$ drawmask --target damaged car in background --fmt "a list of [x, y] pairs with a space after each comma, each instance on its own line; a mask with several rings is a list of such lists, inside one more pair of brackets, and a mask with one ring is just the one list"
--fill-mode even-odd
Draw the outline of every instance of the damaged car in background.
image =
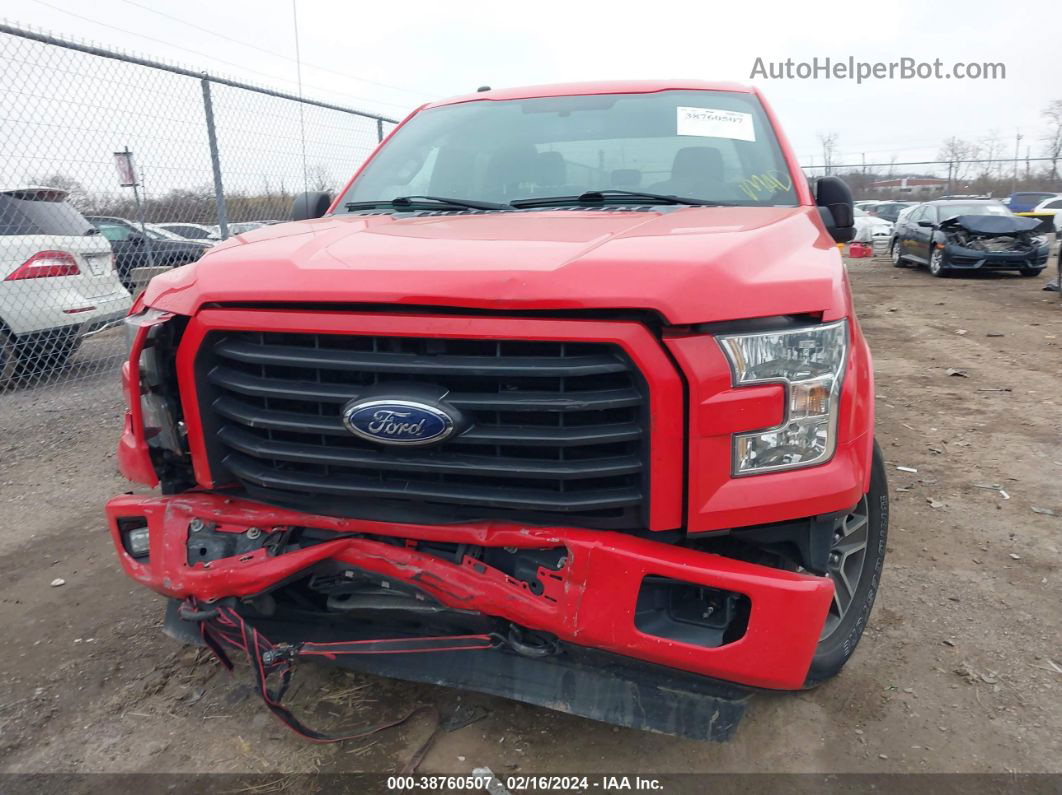
[[890, 247], [891, 260], [896, 267], [904, 267], [911, 263], [925, 264], [932, 275], [942, 277], [954, 272], [974, 270], [1002, 270], [1017, 271], [1021, 276], [1032, 277], [1042, 272], [1047, 265], [1050, 246], [1045, 236], [1034, 233], [1039, 226], [1038, 220], [1015, 216], [999, 202], [992, 200], [928, 201], [898, 220]]

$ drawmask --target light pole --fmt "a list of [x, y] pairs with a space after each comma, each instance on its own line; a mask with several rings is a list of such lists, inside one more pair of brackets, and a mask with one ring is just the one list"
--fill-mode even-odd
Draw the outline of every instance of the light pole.
[[1016, 132], [1016, 141], [1012, 188], [1012, 193], [1016, 192], [1017, 187], [1020, 152], [1020, 142], [1023, 137], [1020, 132]]
[[149, 266], [154, 267], [154, 260], [150, 237], [146, 230], [143, 204], [138, 190], [139, 184], [132, 153], [127, 146], [123, 151], [114, 153], [114, 158], [121, 186], [132, 188], [143, 240]]

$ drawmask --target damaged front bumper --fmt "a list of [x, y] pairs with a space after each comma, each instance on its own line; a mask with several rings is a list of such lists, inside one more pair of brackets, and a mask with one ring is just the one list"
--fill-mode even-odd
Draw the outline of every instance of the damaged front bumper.
[[959, 270], [1042, 270], [1047, 266], [1049, 255], [1049, 246], [1045, 245], [1028, 250], [1018, 251], [992, 251], [964, 246], [951, 242], [944, 245], [945, 266]]
[[[343, 582], [373, 582], [399, 598], [403, 617], [423, 613], [425, 622], [485, 620], [516, 634], [513, 649], [530, 657], [581, 657], [601, 653], [631, 661], [759, 688], [801, 689], [834, 592], [830, 578], [784, 571], [619, 532], [490, 523], [437, 526], [385, 524], [304, 514], [210, 493], [188, 493], [177, 496], [120, 496], [107, 503], [108, 523], [123, 567], [131, 578], [168, 597], [209, 602], [233, 598], [252, 622], [274, 623], [285, 634], [328, 636], [356, 624], [349, 616], [373, 617], [373, 595], [362, 597], [352, 613]], [[445, 674], [433, 662], [430, 681], [464, 686], [456, 668]], [[130, 548], [129, 533], [147, 527], [147, 547]], [[295, 610], [285, 613], [285, 592], [300, 588]], [[378, 614], [384, 622], [391, 614], [385, 607]], [[389, 675], [404, 676], [389, 662]], [[693, 593], [706, 602], [691, 603]]]

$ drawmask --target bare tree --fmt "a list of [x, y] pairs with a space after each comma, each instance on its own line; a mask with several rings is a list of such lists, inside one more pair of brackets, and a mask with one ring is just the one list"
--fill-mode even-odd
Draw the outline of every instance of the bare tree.
[[980, 178], [985, 182], [993, 178], [1002, 178], [1002, 164], [1000, 160], [1003, 156], [1003, 146], [998, 129], [992, 129], [981, 141], [980, 157], [988, 162], [979, 163]]
[[822, 147], [823, 159], [824, 175], [830, 175], [832, 167], [834, 163], [834, 156], [837, 142], [839, 137], [837, 132], [831, 132], [827, 133], [819, 133], [818, 138]]
[[1058, 162], [1062, 157], [1062, 99], [1056, 99], [1049, 103], [1042, 113], [1048, 123], [1047, 132], [1042, 136], [1045, 145], [1044, 154], [1050, 159], [1051, 167], [1049, 178], [1053, 181], [1059, 179]]
[[337, 180], [326, 165], [320, 163], [308, 168], [306, 174], [306, 189], [312, 191], [334, 192], [336, 190]]
[[953, 136], [943, 142], [937, 156], [938, 160], [946, 162], [948, 169], [948, 192], [952, 191], [954, 185], [960, 185], [968, 181], [972, 175], [975, 164], [969, 161], [977, 159], [981, 148], [976, 144]]
[[82, 183], [71, 176], [57, 172], [33, 177], [27, 182], [34, 185], [56, 188], [67, 191], [67, 201], [79, 210], [84, 211], [88, 210], [89, 200], [88, 191]]

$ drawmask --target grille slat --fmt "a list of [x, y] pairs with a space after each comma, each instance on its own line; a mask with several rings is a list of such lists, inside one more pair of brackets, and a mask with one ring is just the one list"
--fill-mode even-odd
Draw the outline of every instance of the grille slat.
[[[578, 411], [639, 406], [644, 398], [636, 389], [592, 390], [566, 394], [553, 392], [485, 393], [452, 393], [447, 396], [447, 402], [459, 408], [499, 411]], [[347, 403], [353, 396], [349, 386], [316, 381], [280, 380], [253, 376], [222, 366], [217, 366], [210, 371], [209, 378], [215, 384], [229, 391], [253, 397], [293, 398], [324, 403]]]
[[[483, 486], [469, 487], [458, 493], [445, 484], [433, 484], [426, 482], [421, 484], [403, 484], [397, 487], [404, 499], [417, 499], [435, 502], [518, 510], [527, 508], [528, 500], [534, 500], [543, 511], [571, 512], [609, 508], [620, 508], [637, 505], [641, 499], [641, 491], [635, 488], [599, 490], [592, 493], [572, 491], [563, 494], [543, 489], [523, 489], [518, 493], [507, 487]], [[323, 481], [306, 474], [272, 469], [243, 456], [231, 454], [225, 458], [226, 465], [238, 476], [266, 488], [303, 492], [309, 491], [344, 496], [378, 497], [381, 491], [388, 488], [387, 483], [374, 478], [334, 477]]]
[[341, 466], [359, 469], [385, 469], [396, 472], [423, 472], [488, 475], [493, 477], [574, 479], [639, 473], [642, 464], [636, 456], [621, 456], [600, 460], [589, 459], [565, 462], [561, 466], [557, 462], [488, 456], [454, 455], [444, 457], [412, 454], [388, 457], [382, 452], [266, 440], [231, 427], [224, 427], [218, 437], [231, 449], [258, 459]]
[[626, 365], [607, 355], [594, 355], [551, 358], [543, 357], [513, 357], [506, 359], [499, 357], [456, 356], [436, 357], [400, 353], [356, 352], [279, 345], [269, 346], [243, 341], [224, 340], [215, 346], [215, 352], [222, 357], [248, 363], [294, 367], [331, 369], [347, 371], [406, 374], [411, 372], [434, 375], [564, 377], [597, 375], [625, 372]]
[[[634, 423], [612, 425], [590, 426], [584, 428], [527, 427], [514, 425], [485, 425], [473, 427], [467, 432], [448, 441], [446, 445], [493, 444], [524, 445], [552, 445], [561, 447], [622, 442], [639, 439], [642, 434], [640, 426]], [[338, 410], [331, 416], [313, 415], [267, 409], [259, 409], [252, 405], [227, 397], [221, 397], [214, 402], [213, 407], [218, 414], [247, 427], [265, 430], [314, 433], [346, 438], [351, 435], [340, 419]]]
[[[329, 514], [399, 521], [445, 522], [499, 518], [536, 523], [556, 522], [619, 529], [647, 526], [648, 399], [642, 375], [617, 345], [576, 341], [420, 338], [263, 331], [211, 332], [201, 345], [195, 366], [208, 455], [215, 482], [233, 482], [256, 500]], [[427, 387], [444, 395], [443, 400], [466, 415], [466, 430], [436, 445], [413, 449], [384, 446], [351, 434], [341, 420], [345, 403], [366, 393], [400, 398]]]

